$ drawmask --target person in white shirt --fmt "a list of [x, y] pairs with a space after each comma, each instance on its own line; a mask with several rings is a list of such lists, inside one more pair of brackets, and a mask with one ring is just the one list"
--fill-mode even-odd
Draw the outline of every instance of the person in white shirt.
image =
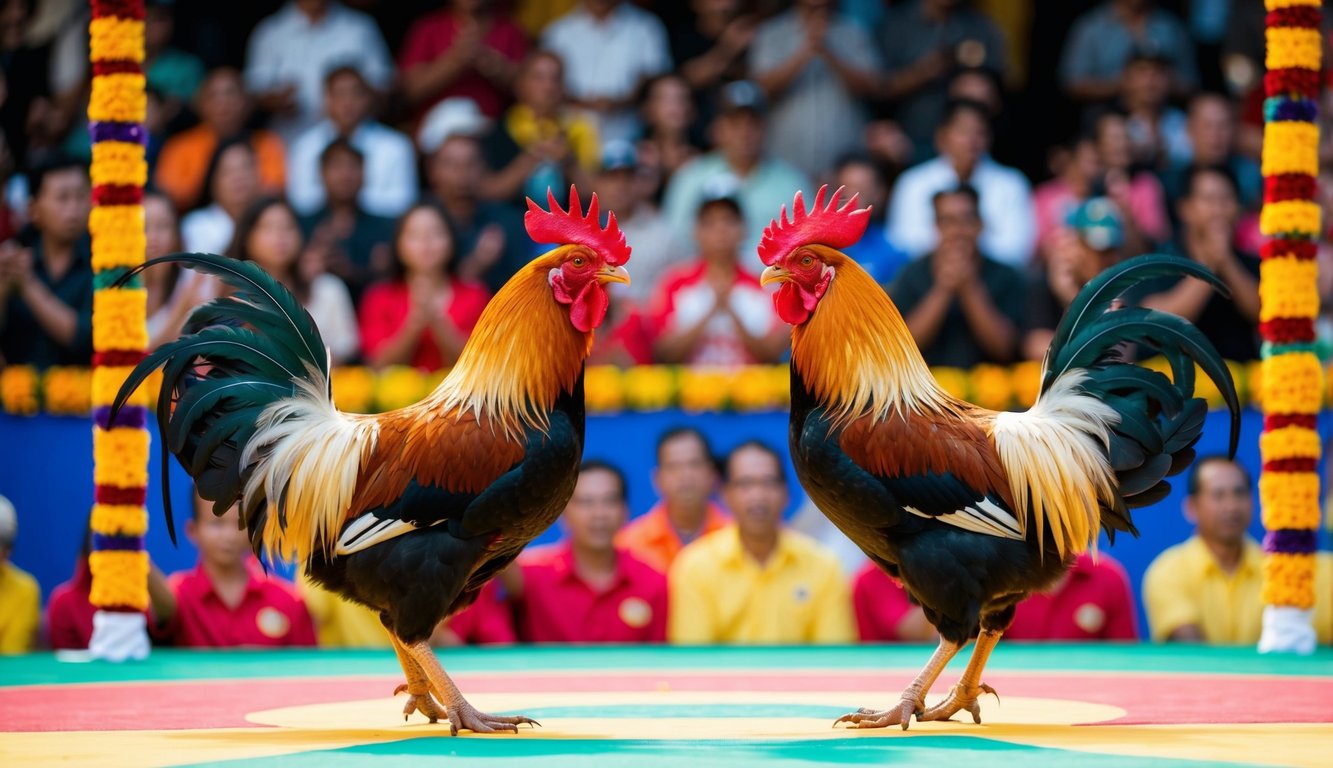
[[670, 70], [672, 63], [665, 27], [655, 15], [619, 0], [584, 0], [580, 5], [552, 23], [543, 34], [540, 46], [559, 55], [564, 63], [567, 89], [575, 105], [589, 110], [596, 115], [601, 140], [633, 140], [638, 130], [638, 121], [633, 108], [638, 91], [646, 79]]
[[907, 170], [897, 180], [885, 229], [889, 240], [916, 259], [934, 249], [938, 241], [932, 202], [935, 193], [965, 184], [979, 192], [983, 228], [980, 238], [980, 248], [988, 257], [1021, 269], [1031, 261], [1036, 242], [1036, 221], [1030, 182], [1020, 171], [996, 163], [989, 155], [991, 135], [989, 114], [985, 105], [965, 100], [956, 100], [947, 105], [944, 118], [936, 132], [937, 157]]
[[303, 131], [321, 118], [324, 76], [337, 65], [355, 66], [376, 90], [387, 90], [393, 74], [393, 66], [381, 33], [373, 20], [365, 14], [351, 10], [332, 0], [291, 0], [280, 11], [266, 18], [257, 25], [249, 40], [244, 74], [247, 90], [256, 95], [260, 107], [274, 116], [271, 127], [289, 144]]
[[646, 307], [664, 271], [690, 259], [691, 253], [680, 246], [670, 225], [656, 207], [647, 200], [641, 176], [642, 169], [634, 145], [628, 142], [618, 141], [606, 144], [603, 149], [601, 171], [595, 179], [594, 188], [604, 210], [615, 211], [619, 227], [633, 246], [637, 280], [629, 286], [616, 286], [617, 292], [638, 307]]
[[419, 195], [414, 145], [408, 137], [370, 118], [373, 93], [361, 72], [353, 66], [338, 66], [325, 77], [325, 118], [301, 134], [289, 148], [287, 170], [287, 194], [289, 202], [302, 215], [311, 214], [323, 206], [327, 197], [320, 175], [320, 155], [335, 138], [344, 137], [362, 154], [364, 161], [364, 182], [358, 200], [360, 207], [370, 214], [393, 218], [403, 213]]

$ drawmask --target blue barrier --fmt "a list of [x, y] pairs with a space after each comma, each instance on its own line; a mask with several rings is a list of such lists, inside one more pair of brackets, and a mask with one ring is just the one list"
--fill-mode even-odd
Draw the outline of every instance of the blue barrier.
[[[0, 414], [0, 493], [10, 498], [19, 512], [20, 530], [12, 560], [39, 579], [44, 597], [71, 574], [93, 499], [91, 429], [88, 419], [46, 416], [27, 418]], [[651, 479], [657, 435], [675, 425], [692, 425], [708, 435], [719, 455], [747, 439], [762, 439], [786, 455], [787, 413], [691, 414], [676, 410], [589, 417], [585, 457], [605, 459], [622, 468], [629, 479], [631, 513], [643, 514], [657, 500]], [[1134, 516], [1143, 536], [1137, 540], [1123, 536], [1113, 548], [1102, 547], [1129, 571], [1137, 597], [1143, 572], [1159, 551], [1190, 536], [1191, 528], [1181, 513], [1185, 482], [1179, 479], [1169, 497], [1153, 507], [1137, 511]], [[194, 566], [195, 552], [182, 534], [179, 548], [172, 548], [163, 521], [156, 437], [151, 461], [148, 503], [151, 523], [146, 546], [155, 562], [168, 573]], [[1249, 408], [1244, 412], [1238, 458], [1257, 477], [1260, 466], [1258, 439], [1262, 426], [1261, 414]], [[192, 509], [190, 479], [173, 459], [171, 463], [172, 496], [180, 530]], [[1198, 453], [1222, 453], [1228, 436], [1225, 413], [1211, 412]], [[805, 498], [788, 466], [792, 501], [788, 513], [798, 508]], [[541, 544], [559, 539], [558, 525], [542, 536]], [[1257, 537], [1263, 535], [1257, 513], [1251, 532]], [[1147, 630], [1140, 610], [1141, 631]]]

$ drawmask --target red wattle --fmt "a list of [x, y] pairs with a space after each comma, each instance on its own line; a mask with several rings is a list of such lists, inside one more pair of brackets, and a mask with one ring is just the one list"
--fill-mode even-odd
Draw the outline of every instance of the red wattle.
[[571, 322], [579, 330], [583, 332], [589, 332], [601, 325], [609, 308], [609, 298], [605, 290], [595, 280], [588, 283], [571, 304], [570, 311]]
[[781, 319], [785, 322], [792, 325], [800, 325], [810, 318], [811, 310], [806, 308], [805, 303], [798, 286], [791, 282], [784, 282], [774, 296], [774, 303], [775, 309]]

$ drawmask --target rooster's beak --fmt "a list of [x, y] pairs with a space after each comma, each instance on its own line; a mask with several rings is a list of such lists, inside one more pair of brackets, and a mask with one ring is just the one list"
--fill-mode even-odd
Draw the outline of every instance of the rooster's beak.
[[776, 282], [783, 282], [789, 277], [790, 273], [775, 265], [766, 268], [761, 275], [761, 285], [766, 286], [771, 283]]
[[597, 273], [599, 283], [604, 284], [614, 282], [629, 285], [631, 281], [630, 275], [624, 267], [616, 266], [604, 268]]

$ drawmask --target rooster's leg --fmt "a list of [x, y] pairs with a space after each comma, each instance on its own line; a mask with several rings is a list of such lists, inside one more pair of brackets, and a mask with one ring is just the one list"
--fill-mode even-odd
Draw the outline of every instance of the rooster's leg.
[[411, 656], [402, 642], [390, 631], [389, 636], [406, 677], [406, 683], [398, 685], [393, 692], [395, 696], [405, 691], [410, 695], [403, 709], [405, 721], [413, 713], [419, 711], [428, 718], [431, 723], [435, 723], [442, 719], [448, 719], [443, 707], [432, 698], [430, 691], [430, 683], [421, 667]]
[[953, 686], [946, 699], [917, 716], [919, 721], [948, 720], [961, 709], [970, 712], [976, 724], [981, 722], [980, 707], [977, 700], [984, 692], [998, 696], [993, 688], [981, 681], [981, 674], [990, 654], [1002, 635], [1002, 631], [983, 629], [978, 636], [972, 656], [964, 673], [957, 684]]
[[538, 724], [526, 716], [496, 716], [479, 712], [468, 703], [443, 668], [433, 651], [427, 643], [421, 642], [416, 644], [405, 646], [405, 651], [409, 658], [415, 661], [429, 682], [429, 687], [443, 704], [454, 736], [461, 729], [468, 729], [478, 733], [491, 733], [499, 731], [517, 732], [519, 724]]
[[880, 711], [864, 708], [840, 717], [834, 724], [846, 722], [855, 728], [879, 728], [897, 724], [904, 730], [908, 729], [913, 715], [922, 712], [926, 694], [944, 668], [963, 646], [941, 639], [940, 643], [928, 663], [903, 693], [900, 703], [896, 706], [887, 710]]

